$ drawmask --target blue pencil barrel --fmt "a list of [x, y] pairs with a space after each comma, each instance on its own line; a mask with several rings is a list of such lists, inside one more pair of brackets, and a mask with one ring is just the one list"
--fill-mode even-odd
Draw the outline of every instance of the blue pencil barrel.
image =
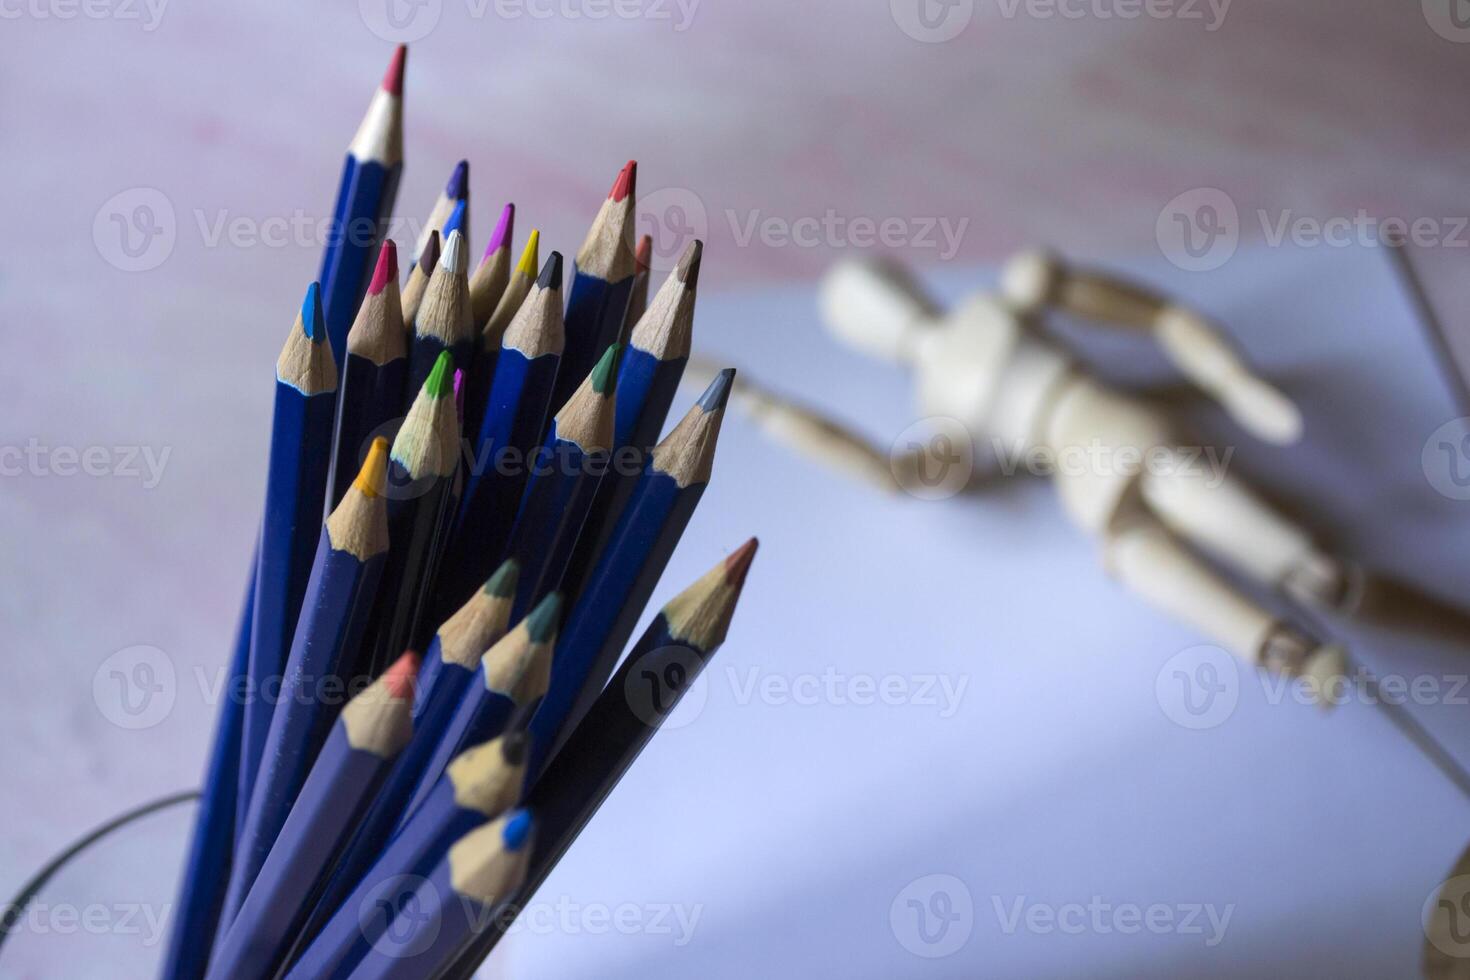
[[389, 168], [376, 161], [359, 162], [349, 154], [345, 160], [327, 246], [324, 251], [319, 279], [323, 287], [323, 311], [334, 358], [340, 365], [345, 351], [346, 337], [368, 283], [371, 272], [370, 262], [384, 235], [391, 212], [402, 165]]
[[505, 554], [521, 563], [523, 588], [518, 591], [510, 620], [518, 621], [545, 596], [558, 588], [587, 515], [588, 508], [608, 467], [609, 453], [601, 450], [586, 452], [575, 443], [558, 438], [554, 421], [544, 446], [537, 452]]

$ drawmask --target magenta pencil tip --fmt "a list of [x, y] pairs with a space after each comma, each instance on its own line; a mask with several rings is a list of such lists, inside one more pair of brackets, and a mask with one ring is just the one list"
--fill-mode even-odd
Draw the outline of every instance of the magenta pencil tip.
[[378, 296], [390, 280], [396, 282], [399, 274], [396, 243], [390, 239], [386, 239], [381, 246], [373, 276], [368, 287], [369, 294]]
[[503, 210], [499, 220], [486, 246], [484, 256], [488, 257], [502, 247], [508, 247], [513, 231], [515, 212], [515, 207], [514, 203], [508, 203]]
[[401, 97], [402, 92], [407, 50], [407, 45], [400, 44], [397, 48], [384, 76], [381, 87], [392, 95]]

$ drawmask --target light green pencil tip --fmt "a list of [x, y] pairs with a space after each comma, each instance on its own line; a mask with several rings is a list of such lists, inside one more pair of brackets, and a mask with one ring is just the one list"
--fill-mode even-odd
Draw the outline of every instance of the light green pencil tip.
[[429, 375], [424, 384], [424, 390], [431, 396], [435, 398], [441, 398], [453, 393], [453, 358], [449, 351], [445, 350], [439, 354]]
[[563, 596], [558, 592], [553, 592], [545, 597], [526, 618], [526, 628], [533, 643], [545, 643], [555, 631], [563, 603]]
[[590, 376], [593, 390], [600, 395], [606, 395], [611, 393], [616, 382], [617, 368], [623, 345], [618, 342], [609, 346], [595, 366]]
[[483, 587], [483, 591], [488, 594], [500, 598], [507, 598], [513, 595], [519, 577], [519, 563], [513, 559], [506, 559], [487, 581]]

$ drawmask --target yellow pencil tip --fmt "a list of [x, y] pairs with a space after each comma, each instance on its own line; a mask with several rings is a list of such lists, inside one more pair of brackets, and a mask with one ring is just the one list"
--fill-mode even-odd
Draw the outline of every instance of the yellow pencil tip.
[[529, 234], [528, 239], [517, 267], [517, 272], [532, 279], [537, 277], [539, 265], [539, 229], [533, 228]]
[[354, 482], [355, 486], [367, 497], [374, 498], [382, 495], [385, 487], [389, 443], [385, 437], [378, 437], [373, 440], [367, 456]]

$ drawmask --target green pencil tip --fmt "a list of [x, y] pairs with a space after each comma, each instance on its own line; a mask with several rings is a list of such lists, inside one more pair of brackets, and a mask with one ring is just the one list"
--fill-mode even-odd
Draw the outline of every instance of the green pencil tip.
[[611, 394], [616, 383], [617, 369], [623, 345], [619, 343], [614, 343], [608, 347], [592, 371], [590, 376], [593, 389], [597, 394], [606, 395]]
[[563, 604], [563, 596], [558, 592], [553, 592], [545, 597], [526, 618], [526, 627], [533, 643], [543, 643], [550, 639], [555, 630]]
[[446, 350], [440, 352], [424, 385], [424, 389], [431, 397], [440, 398], [448, 396], [453, 390], [453, 359], [450, 351]]
[[519, 563], [514, 559], [506, 559], [486, 582], [482, 588], [485, 593], [501, 598], [507, 598], [513, 595], [519, 577]]

